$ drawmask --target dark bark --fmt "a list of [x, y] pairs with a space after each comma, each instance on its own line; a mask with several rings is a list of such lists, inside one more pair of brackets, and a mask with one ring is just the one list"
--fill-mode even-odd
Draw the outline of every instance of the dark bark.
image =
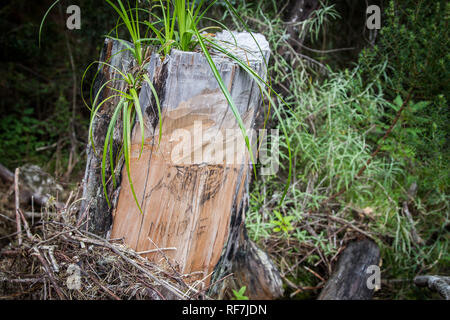
[[[248, 208], [248, 196], [243, 201], [237, 204], [233, 211], [230, 227], [229, 237], [223, 253], [215, 269], [212, 280], [216, 284], [209, 289], [211, 293], [221, 299], [229, 299], [234, 297], [229, 288], [233, 288], [238, 289], [246, 285], [245, 295], [252, 299], [261, 300], [281, 298], [284, 292], [282, 280], [279, 271], [265, 251], [256, 246], [256, 244], [248, 238], [245, 222], [241, 213]], [[229, 274], [233, 274], [233, 276], [220, 281]], [[248, 187], [248, 180], [246, 184]]]
[[368, 288], [367, 281], [372, 273], [367, 273], [368, 267], [374, 265], [378, 266], [380, 261], [380, 252], [378, 247], [374, 241], [367, 239], [350, 243], [346, 249], [342, 252], [337, 265], [333, 273], [318, 297], [319, 300], [368, 300], [372, 298], [374, 290]]

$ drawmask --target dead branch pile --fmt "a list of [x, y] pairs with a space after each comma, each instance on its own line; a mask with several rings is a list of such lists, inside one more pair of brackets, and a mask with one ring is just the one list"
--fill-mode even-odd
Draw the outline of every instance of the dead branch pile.
[[[85, 224], [76, 219], [75, 211], [68, 205], [63, 209], [51, 214], [48, 207], [33, 224], [19, 208], [18, 212], [22, 223], [22, 245], [18, 244], [16, 232], [7, 236], [12, 242], [0, 249], [0, 299], [157, 299], [184, 299], [207, 298], [201, 289], [202, 282], [187, 283], [188, 277], [179, 273], [174, 266], [152, 263], [122, 244], [120, 239], [106, 240], [84, 230]], [[13, 225], [17, 222], [3, 213], [0, 220], [4, 220]]]

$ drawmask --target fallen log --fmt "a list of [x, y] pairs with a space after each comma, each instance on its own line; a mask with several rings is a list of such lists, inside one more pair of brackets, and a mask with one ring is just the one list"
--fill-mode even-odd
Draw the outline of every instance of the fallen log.
[[0, 178], [5, 181], [9, 183], [15, 182], [14, 181], [14, 174], [4, 166], [1, 163], [0, 166]]
[[450, 300], [450, 276], [427, 275], [417, 276], [414, 279], [414, 283], [419, 287], [426, 287], [433, 291], [438, 293], [442, 298], [446, 300]]
[[[42, 207], [47, 206], [50, 199], [48, 195], [40, 193], [33, 192], [29, 186], [21, 182], [20, 193], [20, 203], [24, 204], [32, 202]], [[15, 178], [13, 173], [0, 163], [0, 178], [11, 185], [14, 184], [14, 180]], [[57, 209], [61, 209], [65, 206], [63, 203], [55, 201], [54, 204]]]
[[[203, 54], [196, 52], [173, 51], [163, 59], [157, 54], [150, 55], [147, 72], [155, 87], [161, 104], [163, 118], [159, 119], [155, 101], [148, 84], [143, 84], [139, 97], [145, 121], [145, 143], [143, 153], [139, 158], [141, 139], [140, 126], [134, 125], [131, 148], [131, 177], [142, 212], [137, 208], [124, 167], [117, 166], [118, 189], [108, 183], [108, 191], [112, 200], [112, 209], [108, 208], [101, 183], [100, 167], [101, 159], [88, 147], [88, 161], [84, 182], [84, 199], [81, 212], [87, 209], [91, 231], [115, 238], [123, 238], [126, 244], [152, 261], [164, 261], [183, 274], [190, 275], [188, 281], [202, 281], [209, 292], [222, 298], [230, 298], [229, 287], [238, 288], [244, 285], [248, 288], [245, 294], [251, 298], [272, 299], [282, 296], [282, 281], [277, 269], [266, 254], [247, 238], [244, 214], [248, 205], [248, 190], [252, 172], [248, 152], [236, 120]], [[256, 82], [232, 60], [216, 52], [212, 57], [239, 111], [250, 138], [256, 138], [249, 133], [255, 126], [255, 118], [261, 103], [261, 93]], [[250, 35], [245, 33], [235, 33], [237, 47], [233, 47], [233, 53], [245, 61], [262, 77], [267, 76], [264, 60], [269, 58], [270, 50], [267, 42], [262, 35], [255, 35], [263, 54]], [[107, 39], [100, 61], [108, 61], [112, 57], [110, 64], [125, 71], [134, 65], [127, 53], [120, 53], [124, 44]], [[96, 144], [102, 146], [112, 107], [118, 101], [111, 101], [94, 121], [94, 138]], [[100, 79], [96, 86], [113, 77], [115, 73], [105, 66], [100, 68]], [[115, 129], [114, 146], [121, 145], [120, 126]], [[225, 32], [217, 35], [216, 39], [231, 42], [233, 38]], [[176, 250], [158, 250], [158, 248], [176, 248]], [[110, 93], [102, 93], [102, 100]], [[163, 122], [159, 132], [159, 120]]]
[[356, 241], [351, 243], [345, 248], [340, 257], [337, 265], [333, 273], [322, 290], [318, 298], [320, 300], [370, 300], [374, 292], [374, 288], [370, 289], [368, 285], [368, 280], [372, 273], [368, 271], [370, 266], [379, 266], [380, 260], [380, 253], [379, 248], [373, 240], [365, 239], [366, 240]]

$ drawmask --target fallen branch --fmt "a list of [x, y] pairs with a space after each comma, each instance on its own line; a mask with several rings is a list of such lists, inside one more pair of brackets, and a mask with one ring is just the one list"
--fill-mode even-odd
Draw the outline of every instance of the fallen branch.
[[15, 199], [15, 208], [16, 224], [18, 239], [19, 246], [22, 245], [22, 234], [21, 219], [19, 209], [20, 211], [20, 203], [19, 188], [18, 184], [19, 176], [19, 168], [16, 168], [14, 178]]
[[[22, 201], [22, 203], [27, 203], [32, 201], [42, 207], [46, 206], [49, 199], [47, 196], [39, 194], [32, 192], [28, 186], [22, 184], [21, 189], [20, 198]], [[6, 182], [13, 184], [15, 181], [15, 175], [9, 170], [4, 166], [0, 163], [0, 178]], [[60, 209], [64, 208], [64, 204], [61, 202], [55, 202], [56, 209]]]
[[424, 241], [419, 235], [415, 227], [415, 224], [411, 214], [409, 210], [407, 201], [404, 201], [403, 204], [403, 209], [402, 207], [403, 212], [407, 218], [409, 223], [411, 227], [411, 237], [414, 243], [418, 244], [422, 244], [425, 242]]
[[73, 236], [74, 239], [88, 243], [107, 247], [123, 259], [154, 281], [162, 285], [166, 288], [179, 299], [185, 299], [187, 298], [184, 293], [167, 282], [163, 280], [157, 278], [152, 274], [138, 264], [133, 260], [125, 256], [123, 252], [121, 252], [118, 248], [102, 238], [86, 231], [77, 230], [77, 233], [85, 233], [92, 237], [96, 239], [80, 237]]
[[66, 300], [66, 298], [62, 292], [61, 289], [56, 281], [54, 277], [53, 271], [50, 268], [47, 262], [43, 256], [39, 249], [35, 248], [36, 255], [39, 260], [42, 264], [57, 294], [61, 300]]
[[[18, 215], [22, 223], [22, 243], [19, 247], [16, 241], [8, 249], [0, 251], [0, 298], [11, 297], [22, 299], [72, 299], [81, 300], [104, 299], [124, 300], [129, 299], [194, 299], [201, 294], [203, 299], [210, 299], [191, 285], [186, 286], [179, 285], [183, 278], [190, 275], [178, 275], [170, 272], [168, 266], [160, 266], [147, 260], [134, 251], [119, 243], [112, 243], [107, 240], [81, 230], [75, 226], [76, 220], [76, 213], [69, 210], [67, 223], [60, 222], [62, 215], [58, 215], [47, 220], [43, 220], [31, 229], [23, 212], [18, 210]], [[70, 288], [67, 283], [77, 274], [67, 271], [74, 265], [82, 280], [80, 288]], [[31, 287], [28, 291], [23, 289], [24, 285]]]
[[431, 290], [435, 292], [439, 293], [440, 296], [446, 300], [450, 300], [450, 277], [446, 276], [428, 275], [418, 276], [414, 278], [414, 283], [419, 287], [427, 287]]

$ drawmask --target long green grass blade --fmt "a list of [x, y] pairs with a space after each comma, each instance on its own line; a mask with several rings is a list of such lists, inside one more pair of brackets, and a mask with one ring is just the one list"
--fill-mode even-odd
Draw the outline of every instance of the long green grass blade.
[[[225, 54], [235, 61], [242, 68], [257, 82], [260, 88], [264, 93], [266, 97], [270, 100], [272, 105], [275, 106], [275, 105], [269, 92], [264, 87], [269, 87], [270, 92], [273, 92], [282, 103], [290, 108], [289, 106], [279, 94], [250, 67], [244, 63], [237, 57], [228, 51], [221, 47], [211, 40], [206, 40], [217, 50]], [[275, 112], [282, 128], [286, 141], [288, 151], [289, 163], [288, 181], [287, 182], [280, 201], [280, 207], [283, 202], [285, 198], [289, 188], [292, 177], [292, 156], [289, 139], [284, 123], [283, 119], [278, 109], [274, 107]]]
[[108, 87], [110, 90], [115, 91], [119, 93], [120, 93], [120, 95], [129, 100], [133, 100], [133, 97], [129, 94], [123, 91], [112, 87]]
[[[108, 62], [115, 56], [127, 50], [128, 49], [123, 49], [112, 55], [106, 62], [96, 61], [95, 61], [88, 65], [88, 66], [85, 70], [81, 79], [81, 84], [80, 86], [81, 90], [81, 94], [82, 100], [86, 107], [90, 110], [91, 110], [84, 97], [83, 84], [87, 73], [92, 66], [96, 64], [103, 65], [111, 66]], [[96, 80], [98, 75], [99, 74], [101, 69], [99, 68], [98, 68], [91, 82], [90, 89], [89, 93], [90, 103], [92, 103], [93, 89]]]
[[139, 155], [139, 159], [141, 157], [144, 147], [145, 136], [144, 127], [144, 121], [142, 112], [139, 100], [139, 98], [135, 89], [131, 87], [130, 92], [130, 93], [133, 98], [134, 103], [134, 107], [138, 116], [138, 120], [140, 125], [141, 137], [141, 146]]
[[[245, 30], [249, 33], [255, 42], [263, 58], [266, 69], [267, 71], [268, 69], [268, 63], [258, 42], [254, 36], [250, 29], [247, 25], [244, 20], [239, 14], [232, 4], [227, 0], [224, 0], [228, 9], [235, 15], [243, 26]], [[266, 120], [265, 118], [263, 128], [265, 129], [269, 115], [270, 115], [270, 108], [271, 106], [269, 101], [269, 105], [268, 111], [266, 115]], [[271, 81], [270, 76], [268, 81], [269, 85], [271, 85]]]
[[111, 173], [113, 184], [113, 185], [114, 190], [117, 186], [115, 176], [115, 167], [114, 160], [113, 147], [114, 143], [113, 134], [111, 134], [109, 143], [110, 145], [109, 151], [110, 161]]
[[248, 150], [250, 154], [251, 159], [255, 177], [256, 177], [256, 163], [246, 130], [246, 129], [239, 112], [221, 76], [214, 63], [210, 54], [203, 41], [203, 39], [196, 28], [193, 29], [199, 42], [200, 46], [217, 81], [221, 90], [223, 93], [237, 121], [242, 133]]
[[[106, 161], [108, 150], [108, 146], [112, 153], [113, 146], [111, 141], [112, 135], [118, 115], [121, 110], [121, 107], [123, 103], [123, 100], [120, 101], [114, 112], [108, 127], [103, 150], [103, 154], [101, 168], [102, 175], [101, 173], [103, 189], [108, 206], [111, 207], [107, 191], [106, 178]], [[114, 178], [114, 171], [113, 162], [111, 162], [111, 172]], [[115, 182], [115, 178], [114, 179]]]
[[158, 149], [161, 141], [162, 131], [162, 118], [161, 107], [157, 92], [153, 84], [149, 78], [147, 74], [144, 74], [144, 78], [145, 80], [148, 84], [151, 89], [152, 92], [155, 99], [158, 111], [159, 126], [159, 130]]
[[131, 107], [127, 101], [123, 108], [123, 136], [124, 146], [123, 144], [124, 153], [125, 165], [131, 191], [134, 199], [138, 207], [141, 214], [143, 213], [135, 192], [134, 187], [132, 181], [130, 169], [130, 151], [131, 147], [130, 134], [131, 130], [130, 129]]
[[121, 95], [113, 95], [104, 99], [94, 110], [91, 116], [91, 118], [89, 126], [89, 139], [92, 145], [94, 153], [96, 153], [96, 152], [93, 135], [93, 125], [95, 117], [97, 113], [101, 106], [109, 100], [116, 97], [118, 97]]
[[49, 8], [46, 12], [41, 22], [39, 30], [39, 39], [38, 43], [40, 49], [41, 46], [41, 35], [43, 26], [46, 19], [46, 18], [52, 9], [60, 0], [56, 0]]

